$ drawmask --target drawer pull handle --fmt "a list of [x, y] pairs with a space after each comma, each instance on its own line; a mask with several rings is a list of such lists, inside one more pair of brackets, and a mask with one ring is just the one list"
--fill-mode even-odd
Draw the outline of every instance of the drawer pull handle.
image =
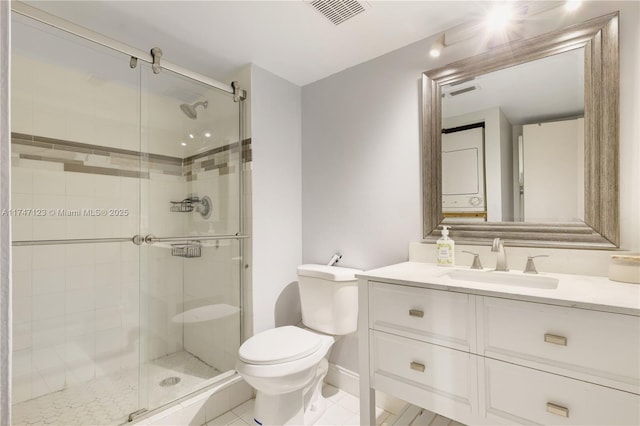
[[544, 337], [544, 341], [548, 343], [554, 344], [556, 345], [567, 346], [567, 338], [563, 336], [561, 336], [550, 334], [545, 334]]
[[569, 418], [569, 409], [565, 407], [555, 404], [548, 402], [546, 405], [546, 409], [549, 413], [563, 417]]
[[413, 317], [423, 318], [424, 316], [424, 311], [420, 310], [412, 309], [409, 310], [409, 315]]
[[419, 371], [420, 372], [424, 372], [425, 370], [425, 365], [417, 362], [411, 362], [410, 364], [410, 368], [413, 370]]

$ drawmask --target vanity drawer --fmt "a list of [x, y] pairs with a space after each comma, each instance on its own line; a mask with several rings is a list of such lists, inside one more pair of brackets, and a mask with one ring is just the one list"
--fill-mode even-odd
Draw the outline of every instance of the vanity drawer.
[[553, 372], [633, 392], [640, 393], [640, 317], [541, 304], [485, 297], [479, 310], [483, 319], [478, 344], [482, 355]]
[[472, 295], [399, 285], [372, 282], [370, 289], [369, 307], [370, 319], [370, 328], [441, 345], [464, 351], [475, 351], [475, 327], [473, 319], [475, 315], [475, 306]]
[[406, 401], [438, 413], [463, 423], [468, 422], [477, 412], [477, 372], [476, 355], [378, 331], [371, 331], [371, 365], [370, 376], [374, 387]]
[[488, 423], [519, 424], [572, 425], [640, 425], [640, 396], [634, 394], [605, 387], [496, 360], [485, 359], [484, 364], [485, 388], [484, 404]]

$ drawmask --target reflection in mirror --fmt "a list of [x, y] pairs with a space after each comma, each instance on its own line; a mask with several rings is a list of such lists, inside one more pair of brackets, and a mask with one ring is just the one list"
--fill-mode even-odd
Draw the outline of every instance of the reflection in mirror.
[[615, 248], [619, 246], [618, 136], [619, 61], [618, 56], [618, 13], [613, 13], [559, 30], [493, 48], [485, 53], [423, 73], [423, 126], [422, 131], [424, 226], [425, 241], [434, 241], [440, 236], [440, 224], [444, 221], [453, 226], [451, 236], [463, 244], [486, 244], [498, 236], [511, 245], [547, 247]]
[[584, 47], [463, 80], [442, 86], [442, 205], [445, 218], [495, 222], [567, 222], [584, 221]]

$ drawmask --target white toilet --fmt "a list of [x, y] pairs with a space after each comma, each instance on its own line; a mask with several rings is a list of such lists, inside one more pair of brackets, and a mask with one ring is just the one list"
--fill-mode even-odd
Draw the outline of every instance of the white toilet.
[[337, 336], [353, 333], [357, 330], [358, 291], [356, 274], [363, 271], [355, 269], [331, 266], [306, 264], [297, 268], [303, 324], [310, 329], [291, 326], [279, 327], [256, 334], [243, 343], [239, 350], [239, 359], [236, 364], [237, 371], [256, 391], [254, 415], [254, 424], [267, 426], [284, 425], [311, 425], [318, 419], [326, 408], [326, 402], [321, 394], [322, 384], [328, 369], [327, 356]]

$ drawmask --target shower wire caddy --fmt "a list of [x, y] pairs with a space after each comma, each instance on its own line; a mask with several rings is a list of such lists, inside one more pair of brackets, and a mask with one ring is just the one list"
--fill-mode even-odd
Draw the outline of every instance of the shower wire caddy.
[[195, 240], [193, 241], [187, 241], [186, 243], [174, 244], [171, 245], [171, 255], [173, 256], [187, 258], [194, 258], [201, 257], [202, 253], [202, 245], [200, 241]]
[[192, 212], [194, 209], [193, 201], [190, 197], [181, 201], [171, 201], [172, 206], [170, 207], [170, 211], [173, 212]]
[[212, 207], [212, 202], [209, 196], [200, 197], [192, 195], [180, 201], [170, 201], [171, 205], [170, 210], [172, 212], [188, 213], [189, 212], [197, 211], [203, 218], [208, 219], [211, 213]]

